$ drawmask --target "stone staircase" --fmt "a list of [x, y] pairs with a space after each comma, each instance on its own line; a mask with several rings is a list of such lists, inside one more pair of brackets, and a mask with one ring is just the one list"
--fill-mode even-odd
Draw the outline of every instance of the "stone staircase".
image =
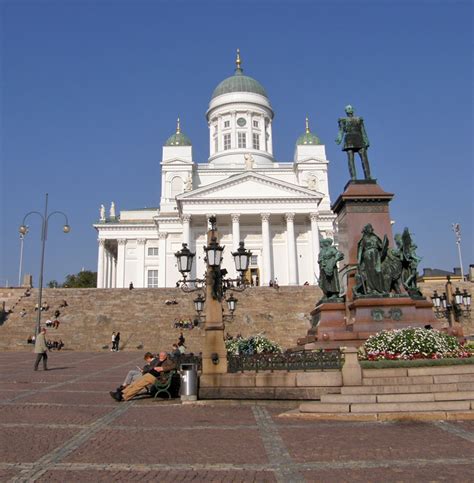
[[[195, 316], [193, 300], [197, 293], [187, 294], [176, 288], [152, 289], [43, 289], [43, 298], [49, 305], [49, 310], [41, 313], [42, 324], [48, 319], [54, 320], [54, 313], [57, 308], [61, 313], [59, 319], [61, 323], [58, 329], [49, 328], [47, 338], [54, 340], [62, 340], [65, 344], [64, 349], [98, 351], [109, 345], [112, 331], [121, 332], [121, 348], [125, 350], [169, 350], [181, 331], [173, 326], [176, 319], [193, 320]], [[306, 333], [310, 325], [310, 312], [321, 295], [319, 287], [281, 287], [277, 289], [266, 287], [254, 287], [234, 295], [238, 300], [234, 320], [226, 322], [226, 331], [234, 336], [240, 333], [245, 337], [263, 332], [268, 337], [286, 348], [295, 344], [297, 338]], [[28, 336], [33, 335], [37, 313], [34, 309], [39, 292], [33, 288], [29, 297], [22, 297], [23, 289], [14, 296], [21, 299], [0, 329], [0, 350], [32, 350], [32, 346], [26, 343]], [[198, 327], [191, 330], [183, 330], [188, 352], [199, 353], [202, 349], [204, 331]], [[177, 305], [166, 305], [165, 300], [177, 300]], [[64, 299], [69, 305], [63, 309], [59, 307]], [[22, 318], [19, 313], [24, 308], [28, 313]]]
[[362, 374], [362, 384], [354, 386], [342, 386], [340, 394], [323, 394], [319, 402], [302, 403], [299, 409], [300, 414], [310, 414], [320, 418], [369, 420], [412, 419], [474, 419], [474, 365], [454, 365], [448, 366], [383, 369], [363, 369]]

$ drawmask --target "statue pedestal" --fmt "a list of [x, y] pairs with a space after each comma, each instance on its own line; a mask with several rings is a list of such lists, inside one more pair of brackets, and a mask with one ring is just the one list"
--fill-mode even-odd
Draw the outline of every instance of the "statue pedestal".
[[[337, 199], [332, 208], [337, 216], [339, 249], [344, 255], [344, 259], [339, 264], [339, 275], [346, 294], [344, 299], [319, 303], [312, 312], [312, 326], [309, 330], [307, 336], [298, 340], [298, 346], [306, 349], [323, 348], [336, 348], [342, 346], [360, 346], [368, 337], [383, 330], [430, 326], [435, 329], [442, 329], [444, 324], [435, 317], [431, 302], [420, 296], [410, 297], [402, 286], [403, 293], [377, 296], [363, 295], [355, 297], [352, 290], [355, 285], [355, 276], [358, 263], [357, 255], [358, 243], [362, 236], [362, 230], [369, 222], [373, 227], [375, 233], [381, 238], [387, 236], [390, 246], [394, 247], [389, 205], [394, 195], [386, 192], [373, 180], [357, 180], [348, 182], [344, 191]], [[462, 335], [462, 330], [454, 326], [451, 331], [455, 335]]]
[[344, 259], [339, 265], [340, 278], [346, 290], [346, 296], [349, 301], [353, 299], [352, 290], [355, 284], [354, 276], [357, 263], [357, 244], [361, 237], [362, 228], [369, 223], [373, 226], [375, 233], [382, 237], [386, 234], [391, 246], [393, 246], [393, 239], [389, 207], [389, 203], [395, 195], [386, 192], [377, 184], [376, 180], [354, 180], [347, 183], [343, 192], [337, 199], [332, 208], [337, 216], [336, 221], [338, 225], [338, 248], [344, 255]]

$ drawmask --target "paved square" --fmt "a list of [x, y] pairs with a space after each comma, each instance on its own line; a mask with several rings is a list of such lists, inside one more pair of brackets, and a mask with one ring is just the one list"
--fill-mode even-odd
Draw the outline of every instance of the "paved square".
[[378, 481], [390, 482], [413, 481], [474, 481], [474, 422], [454, 422], [399, 423], [304, 421], [277, 417], [280, 413], [296, 406], [297, 402], [204, 402], [182, 405], [179, 400], [166, 401], [147, 398], [125, 403], [115, 403], [107, 393], [119, 385], [129, 369], [142, 364], [142, 353], [84, 353], [60, 352], [51, 354], [49, 363], [52, 370], [33, 372], [34, 354], [0, 353], [0, 481], [89, 482], [94, 481], [155, 481], [164, 482], [187, 481], [331, 482]]

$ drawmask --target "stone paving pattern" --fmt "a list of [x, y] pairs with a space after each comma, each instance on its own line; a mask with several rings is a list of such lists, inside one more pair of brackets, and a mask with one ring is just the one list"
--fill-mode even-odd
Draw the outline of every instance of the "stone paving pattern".
[[164, 482], [190, 481], [223, 482], [333, 482], [474, 481], [474, 422], [384, 422], [303, 421], [277, 417], [283, 412], [296, 406], [297, 402], [253, 401], [211, 401], [183, 404], [178, 400], [154, 400], [146, 397], [127, 403], [115, 403], [107, 393], [120, 384], [127, 370], [142, 362], [140, 353], [83, 353], [67, 352], [50, 353], [50, 371], [32, 371], [34, 355], [30, 353], [0, 353], [0, 481], [47, 482], [145, 481]]

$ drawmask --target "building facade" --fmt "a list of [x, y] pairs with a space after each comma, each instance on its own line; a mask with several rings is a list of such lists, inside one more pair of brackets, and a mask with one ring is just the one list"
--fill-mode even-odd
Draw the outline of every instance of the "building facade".
[[209, 128], [209, 157], [206, 163], [197, 163], [193, 156], [191, 140], [181, 131], [179, 119], [175, 133], [164, 144], [161, 165], [161, 197], [159, 207], [136, 210], [123, 210], [116, 216], [114, 204], [107, 218], [102, 205], [99, 221], [93, 225], [98, 232], [98, 271], [97, 286], [101, 288], [143, 287], [174, 287], [180, 277], [174, 254], [185, 242], [196, 254], [192, 277], [200, 277], [205, 273], [204, 251], [209, 216], [216, 215], [221, 244], [225, 246], [223, 265], [235, 276], [231, 254], [241, 240], [253, 253], [248, 278], [256, 285], [267, 285], [274, 279], [281, 285], [316, 284], [319, 276], [318, 259], [320, 238], [333, 235], [334, 216], [330, 209], [328, 182], [328, 162], [323, 144], [310, 130], [307, 118], [305, 132], [297, 139], [293, 162], [280, 162], [274, 159], [272, 128], [274, 113], [265, 89], [258, 81], [244, 74], [238, 52], [234, 74], [221, 82], [213, 92], [206, 115]]

